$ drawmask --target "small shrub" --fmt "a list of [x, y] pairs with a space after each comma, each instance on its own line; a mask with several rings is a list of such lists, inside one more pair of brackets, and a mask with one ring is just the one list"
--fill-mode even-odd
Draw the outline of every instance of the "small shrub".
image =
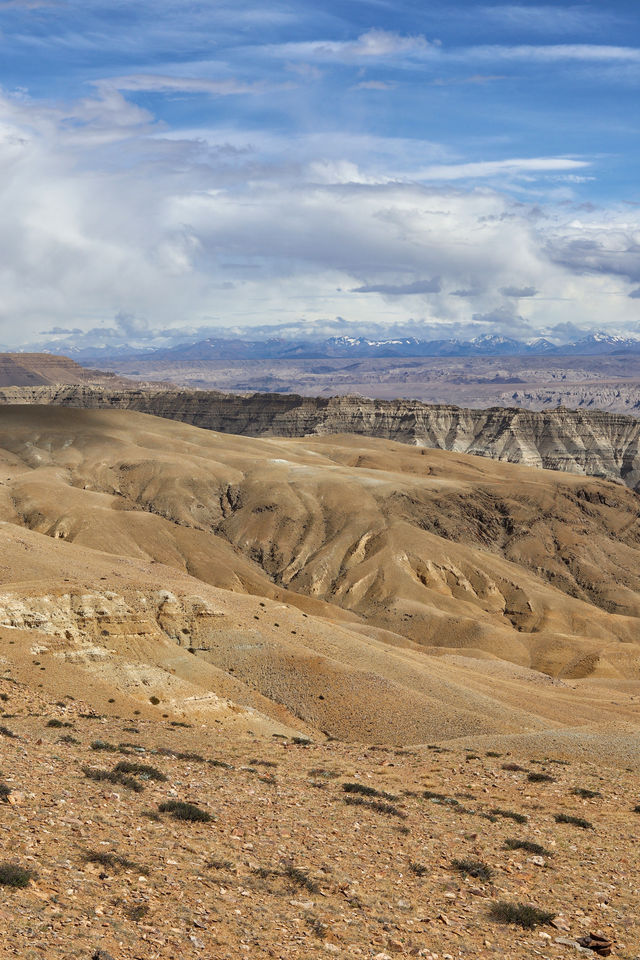
[[72, 745], [76, 745], [80, 743], [78, 739], [73, 736], [69, 734], [65, 734], [58, 738], [57, 742], [64, 743]]
[[147, 868], [117, 853], [104, 851], [86, 850], [83, 855], [84, 862], [89, 863], [94, 863], [107, 868], [116, 869], [134, 870], [141, 874], [145, 875], [149, 872]]
[[234, 864], [228, 860], [213, 859], [206, 863], [206, 866], [211, 869], [218, 870], [233, 871], [235, 868]]
[[594, 830], [593, 824], [586, 820], [586, 819], [565, 814], [559, 814], [554, 817], [557, 823], [565, 823], [574, 825], [586, 830]]
[[295, 866], [292, 862], [286, 862], [283, 866], [283, 874], [290, 880], [297, 885], [304, 888], [310, 893], [318, 893], [320, 888], [318, 884], [309, 877], [308, 872]]
[[11, 792], [11, 788], [5, 782], [0, 782], [0, 801], [4, 802], [8, 802], [8, 798]]
[[636, 813], [640, 813], [640, 805], [636, 805], [633, 809], [633, 812]]
[[379, 791], [367, 785], [359, 783], [343, 783], [342, 788], [344, 792], [351, 794], [357, 794], [370, 797], [377, 797], [392, 801], [395, 801], [399, 798], [395, 795]]
[[4, 725], [0, 725], [0, 734], [8, 738], [14, 739], [18, 739], [20, 737]]
[[151, 765], [126, 761], [120, 761], [114, 769], [115, 773], [136, 774], [143, 779], [152, 780], [165, 783], [168, 779], [166, 775], [157, 768]]
[[552, 856], [551, 852], [541, 845], [531, 841], [524, 840], [520, 840], [513, 838], [507, 838], [505, 841], [505, 848], [513, 850], [522, 850], [536, 855], [545, 856]]
[[349, 805], [358, 806], [362, 806], [377, 812], [390, 816], [394, 816], [403, 819], [407, 817], [406, 813], [391, 804], [376, 800], [370, 800], [355, 796], [346, 796], [343, 801]]
[[492, 918], [502, 923], [519, 925], [525, 929], [533, 929], [537, 926], [550, 923], [556, 915], [533, 906], [520, 903], [514, 904], [502, 901], [493, 904], [490, 913]]
[[503, 755], [495, 751], [487, 751], [486, 754], [487, 757], [498, 758], [499, 758]]
[[36, 875], [30, 870], [26, 869], [15, 863], [11, 862], [0, 862], [0, 885], [18, 888], [23, 888], [27, 887], [32, 878]]
[[172, 720], [174, 721], [170, 721], [170, 725], [174, 727], [189, 728], [193, 727], [192, 726], [192, 725], [186, 722], [178, 721]]
[[138, 904], [126, 908], [125, 913], [130, 921], [137, 922], [143, 919], [149, 913], [149, 907], [145, 904]]
[[131, 776], [118, 772], [84, 766], [82, 771], [86, 777], [98, 782], [107, 782], [124, 786], [133, 791], [138, 793], [143, 791], [144, 787], [142, 783]]
[[495, 808], [490, 811], [492, 815], [515, 821], [515, 822], [523, 824], [528, 822], [528, 816], [512, 811], [506, 810], [499, 808]]
[[149, 702], [153, 705], [158, 705], [160, 704], [160, 700], [157, 696], [153, 695], [149, 698]]
[[340, 774], [334, 771], [321, 768], [314, 768], [308, 771], [308, 776], [313, 777], [327, 779], [336, 779]]
[[574, 787], [570, 792], [574, 795], [578, 796], [585, 799], [590, 799], [601, 798], [603, 794], [599, 791], [585, 788]]
[[423, 791], [423, 798], [437, 802], [454, 806], [458, 806], [459, 805], [457, 800], [439, 792], [428, 790]]
[[160, 812], [168, 812], [176, 819], [183, 821], [200, 822], [209, 822], [213, 819], [210, 814], [192, 803], [178, 800], [169, 800], [160, 804], [158, 808]]
[[527, 772], [527, 768], [523, 767], [516, 763], [510, 762], [502, 765], [502, 769], [506, 771], [517, 772]]
[[9, 695], [3, 692], [1, 693], [0, 694], [0, 701], [5, 702], [9, 701]]
[[551, 783], [556, 782], [554, 777], [544, 773], [538, 772], [533, 772], [528, 774], [528, 781], [536, 783]]
[[419, 877], [423, 877], [429, 875], [431, 871], [430, 868], [425, 865], [418, 863], [419, 862], [410, 861], [409, 868], [415, 875]]
[[481, 881], [489, 881], [493, 875], [493, 870], [481, 861], [465, 859], [461, 860], [455, 859], [451, 862], [454, 869], [466, 876], [470, 876]]
[[90, 749], [97, 751], [118, 752], [118, 747], [108, 742], [99, 739], [93, 741], [90, 745]]
[[275, 768], [279, 765], [276, 762], [268, 760], [253, 759], [248, 761], [249, 764], [255, 766], [261, 766], [267, 768]]
[[146, 809], [141, 812], [141, 816], [156, 822], [160, 822], [161, 820], [160, 814], [155, 810], [150, 809]]
[[60, 720], [56, 718], [52, 718], [47, 722], [46, 726], [50, 728], [72, 728], [73, 724], [69, 722]]

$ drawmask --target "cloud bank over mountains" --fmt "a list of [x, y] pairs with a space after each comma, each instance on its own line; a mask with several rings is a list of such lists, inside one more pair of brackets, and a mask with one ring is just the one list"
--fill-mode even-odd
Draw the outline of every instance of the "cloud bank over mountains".
[[[456, 44], [423, 32], [338, 22], [337, 9], [314, 29], [334, 30], [335, 39], [291, 39], [287, 9], [251, 10], [241, 4], [236, 26], [221, 5], [215, 41], [226, 44], [225, 56], [206, 61], [186, 28], [163, 42], [191, 51], [188, 62], [172, 62], [156, 37], [164, 18], [148, 34], [154, 50], [140, 51], [138, 38], [99, 69], [74, 66], [74, 80], [54, 96], [6, 83], [0, 98], [0, 342], [13, 347], [37, 338], [44, 329], [111, 331], [112, 336], [144, 340], [163, 328], [290, 331], [314, 336], [391, 331], [421, 336], [476, 336], [483, 333], [559, 336], [566, 329], [638, 333], [638, 286], [640, 282], [640, 197], [606, 196], [600, 185], [614, 159], [557, 134], [558, 114], [549, 113], [550, 142], [527, 145], [509, 129], [508, 111], [500, 125], [486, 121], [486, 137], [464, 139], [459, 125], [446, 131], [441, 120], [410, 122], [419, 83], [458, 104], [484, 95], [488, 87], [503, 86], [504, 61], [579, 65], [640, 64], [640, 51], [624, 44], [587, 42], [577, 7], [570, 17], [550, 17], [550, 31], [580, 35], [582, 43], [496, 43]], [[527, 33], [535, 7], [489, 6], [486, 20]], [[470, 72], [481, 62], [492, 66], [486, 83], [458, 83], [461, 63]], [[33, 34], [30, 42], [60, 61], [61, 36]], [[97, 33], [88, 29], [69, 45], [96, 47]], [[401, 121], [394, 122], [386, 97], [404, 105]], [[343, 98], [322, 103], [329, 81]], [[267, 22], [270, 33], [262, 43], [255, 38]], [[98, 4], [90, 4], [86, 17], [95, 17]]]

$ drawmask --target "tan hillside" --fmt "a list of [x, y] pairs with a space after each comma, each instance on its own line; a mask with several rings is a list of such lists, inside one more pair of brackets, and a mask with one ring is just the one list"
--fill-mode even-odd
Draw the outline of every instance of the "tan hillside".
[[633, 698], [640, 676], [638, 573], [639, 539], [636, 495], [618, 485], [361, 438], [252, 439], [221, 435], [130, 412], [15, 407], [4, 410], [0, 424], [0, 510], [4, 521], [0, 626], [37, 632], [56, 671], [85, 672], [137, 700], [156, 694], [169, 709], [201, 715], [213, 708], [205, 690], [283, 724], [350, 739], [416, 743], [435, 738], [532, 733], [544, 739], [550, 729], [599, 727], [623, 738], [638, 728]]

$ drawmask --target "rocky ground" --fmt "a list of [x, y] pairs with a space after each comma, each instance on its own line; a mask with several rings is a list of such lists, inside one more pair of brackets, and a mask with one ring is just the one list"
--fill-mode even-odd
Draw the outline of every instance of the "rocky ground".
[[[0, 859], [33, 872], [25, 887], [2, 886], [2, 956], [27, 960], [199, 958], [421, 957], [432, 958], [560, 958], [577, 956], [577, 940], [597, 931], [613, 944], [613, 957], [640, 957], [640, 920], [637, 914], [640, 867], [640, 787], [637, 764], [620, 770], [564, 755], [547, 756], [485, 750], [471, 754], [453, 742], [408, 749], [231, 732], [224, 726], [191, 726], [166, 714], [150, 720], [139, 711], [98, 716], [88, 703], [62, 695], [58, 702], [18, 680], [7, 667], [0, 682], [3, 793]], [[492, 911], [500, 903], [531, 905], [551, 915], [531, 930], [493, 918]], [[159, 808], [168, 801], [189, 801], [210, 820], [181, 820]], [[107, 771], [115, 781], [93, 779], [97, 771]], [[556, 822], [564, 814], [585, 823]], [[121, 763], [144, 766], [113, 771]], [[523, 842], [539, 846], [510, 849]]]

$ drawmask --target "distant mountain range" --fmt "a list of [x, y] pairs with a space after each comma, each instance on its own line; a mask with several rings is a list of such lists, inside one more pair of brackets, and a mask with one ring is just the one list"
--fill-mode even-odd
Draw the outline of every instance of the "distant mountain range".
[[231, 359], [240, 360], [351, 358], [412, 358], [540, 355], [591, 356], [631, 353], [640, 355], [640, 339], [612, 336], [605, 333], [593, 333], [580, 339], [565, 344], [556, 344], [543, 337], [530, 341], [523, 341], [500, 335], [487, 334], [468, 340], [453, 339], [425, 340], [412, 337], [380, 339], [340, 336], [317, 341], [276, 338], [261, 340], [217, 337], [149, 349], [107, 342], [98, 346], [74, 346], [68, 339], [39, 345], [39, 350], [70, 356], [79, 362], [105, 367], [111, 360], [134, 359], [159, 361], [175, 364]]

